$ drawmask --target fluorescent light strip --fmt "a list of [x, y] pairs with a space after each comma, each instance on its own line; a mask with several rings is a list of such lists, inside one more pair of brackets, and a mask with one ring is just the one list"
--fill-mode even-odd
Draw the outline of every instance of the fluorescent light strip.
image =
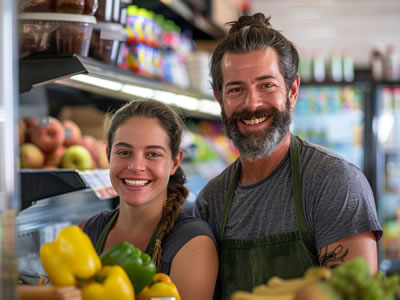
[[71, 79], [77, 81], [107, 89], [115, 91], [117, 91], [121, 90], [122, 86], [122, 84], [118, 82], [112, 81], [91, 76], [82, 74], [78, 74], [80, 75], [75, 75], [71, 77]]
[[119, 91], [126, 94], [143, 98], [154, 99], [164, 103], [174, 105], [188, 110], [201, 112], [214, 115], [219, 116], [221, 111], [218, 102], [205, 99], [197, 99], [197, 98], [165, 91], [158, 90], [127, 84], [121, 84], [121, 83], [83, 74], [79, 74], [71, 77], [72, 80], [78, 81], [87, 84], [115, 91]]
[[220, 116], [221, 112], [221, 108], [218, 102], [217, 101], [213, 101], [206, 99], [201, 99], [199, 102], [199, 111], [217, 116]]
[[148, 88], [140, 87], [132, 85], [123, 85], [120, 91], [127, 94], [144, 98], [153, 98], [156, 91]]

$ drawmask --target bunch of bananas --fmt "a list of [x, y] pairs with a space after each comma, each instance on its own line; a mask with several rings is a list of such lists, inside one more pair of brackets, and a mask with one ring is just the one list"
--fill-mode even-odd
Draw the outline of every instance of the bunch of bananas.
[[275, 276], [269, 279], [269, 281], [265, 284], [257, 286], [253, 289], [252, 293], [241, 291], [237, 291], [232, 295], [231, 300], [293, 300], [299, 290], [308, 285], [318, 282], [322, 280], [328, 280], [331, 275], [331, 270], [327, 268], [321, 267], [310, 267], [306, 272], [303, 277], [299, 278], [291, 279], [283, 279]]

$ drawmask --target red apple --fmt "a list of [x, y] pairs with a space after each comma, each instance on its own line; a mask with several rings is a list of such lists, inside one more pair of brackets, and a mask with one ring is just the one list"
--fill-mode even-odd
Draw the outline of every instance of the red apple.
[[81, 145], [88, 149], [94, 161], [98, 161], [99, 157], [99, 151], [97, 139], [92, 136], [88, 135], [84, 135], [82, 138]]
[[101, 141], [98, 141], [99, 157], [97, 163], [98, 167], [107, 169], [110, 167], [106, 151], [106, 146], [105, 142]]
[[80, 127], [77, 124], [71, 120], [64, 120], [62, 123], [64, 127], [65, 133], [65, 137], [64, 144], [65, 146], [69, 146], [73, 145], [80, 144], [82, 136]]
[[40, 148], [36, 145], [31, 143], [26, 143], [21, 145], [20, 150], [20, 164], [21, 168], [27, 168], [36, 169], [41, 168], [44, 164], [45, 157], [43, 153]]
[[29, 128], [37, 126], [39, 122], [39, 118], [35, 117], [28, 117], [24, 119], [24, 120], [26, 124], [28, 130]]
[[61, 165], [62, 168], [70, 169], [87, 170], [92, 168], [93, 161], [90, 152], [84, 147], [80, 145], [72, 145], [66, 149], [62, 158]]
[[27, 133], [27, 126], [25, 121], [21, 119], [20, 119], [18, 124], [19, 124], [18, 130], [19, 132], [19, 145], [21, 145], [25, 142]]
[[60, 147], [59, 145], [56, 149], [49, 153], [48, 154], [45, 161], [45, 165], [48, 166], [58, 167], [60, 164], [65, 151], [66, 151], [66, 147], [62, 145]]
[[57, 118], [49, 117], [48, 116], [47, 123], [41, 122], [31, 128], [30, 134], [31, 142], [38, 145], [41, 150], [48, 153], [54, 150], [59, 146], [63, 144], [65, 137], [64, 128], [61, 122], [56, 119]]

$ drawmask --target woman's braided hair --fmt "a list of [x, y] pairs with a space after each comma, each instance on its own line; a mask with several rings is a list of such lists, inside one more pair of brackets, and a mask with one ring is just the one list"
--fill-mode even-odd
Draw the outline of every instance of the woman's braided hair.
[[[169, 145], [171, 152], [172, 159], [176, 158], [179, 152], [184, 124], [182, 119], [178, 112], [171, 107], [155, 100], [134, 100], [124, 105], [114, 113], [107, 116], [105, 127], [106, 137], [108, 149], [111, 149], [115, 132], [124, 122], [134, 117], [140, 116], [157, 120], [166, 132], [169, 138]], [[162, 251], [161, 242], [166, 235], [171, 231], [180, 212], [182, 206], [189, 192], [184, 185], [186, 181], [186, 177], [180, 165], [174, 174], [170, 177], [167, 190], [167, 198], [163, 205], [161, 224], [159, 229], [155, 246], [153, 253], [153, 259], [155, 262], [158, 270], [160, 272]]]

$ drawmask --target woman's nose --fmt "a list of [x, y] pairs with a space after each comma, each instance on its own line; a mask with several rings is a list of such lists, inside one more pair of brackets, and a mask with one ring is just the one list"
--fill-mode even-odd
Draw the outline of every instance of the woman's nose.
[[142, 157], [138, 155], [135, 155], [129, 160], [128, 169], [134, 171], [141, 171], [145, 170], [145, 159]]

